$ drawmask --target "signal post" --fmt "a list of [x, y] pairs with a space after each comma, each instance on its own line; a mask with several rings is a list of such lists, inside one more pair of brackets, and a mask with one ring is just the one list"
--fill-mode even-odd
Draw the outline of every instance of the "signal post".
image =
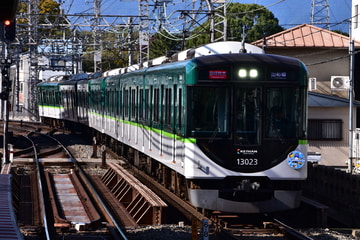
[[8, 48], [9, 44], [15, 40], [16, 36], [16, 13], [18, 5], [18, 0], [6, 0], [2, 2], [2, 6], [0, 9], [0, 39], [4, 44], [4, 54], [2, 59], [0, 59], [1, 75], [2, 80], [1, 83], [0, 99], [3, 101], [3, 113], [4, 123], [3, 146], [3, 159], [0, 166], [1, 168], [4, 163], [9, 163], [9, 148], [8, 139], [9, 135], [8, 130], [9, 108], [9, 97], [11, 90], [12, 82], [11, 84], [10, 75], [11, 57], [8, 56]]

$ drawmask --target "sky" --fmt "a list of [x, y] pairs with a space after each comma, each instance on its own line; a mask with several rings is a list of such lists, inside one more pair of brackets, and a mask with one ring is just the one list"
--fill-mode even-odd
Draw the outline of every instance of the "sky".
[[[275, 17], [279, 19], [279, 23], [285, 28], [290, 28], [297, 25], [301, 24], [306, 23], [310, 24], [311, 10], [312, 0], [247, 0], [242, 0], [237, 2], [246, 3], [254, 3], [268, 7], [269, 10], [274, 13]], [[328, 0], [329, 6], [330, 30], [339, 30], [345, 32], [349, 32], [349, 24], [347, 20], [349, 20], [351, 16], [351, 0]]]
[[[279, 21], [280, 25], [287, 29], [304, 23], [310, 23], [311, 10], [312, 0], [232, 0], [232, 2], [237, 2], [247, 4], [253, 4], [253, 3], [267, 7], [275, 16]], [[351, 0], [328, 0], [329, 6], [330, 30], [339, 30], [345, 32], [349, 32], [349, 22], [347, 21], [351, 16]], [[102, 0], [101, 11], [102, 14], [124, 15], [138, 15], [138, 0]], [[83, 12], [92, 13], [93, 11], [93, 0], [62, 0], [65, 13], [85, 13]], [[174, 4], [176, 2], [184, 2], [184, 0], [173, 0]], [[149, 4], [153, 3], [153, 0], [149, 0]], [[188, 0], [186, 1], [190, 2], [192, 1]]]

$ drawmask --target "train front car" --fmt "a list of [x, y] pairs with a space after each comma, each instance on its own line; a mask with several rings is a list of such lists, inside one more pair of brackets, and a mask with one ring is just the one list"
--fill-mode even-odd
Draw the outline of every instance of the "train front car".
[[187, 73], [187, 118], [186, 135], [188, 139], [185, 143], [184, 175], [189, 181], [189, 197], [192, 204], [197, 207], [230, 212], [253, 213], [279, 211], [299, 207], [301, 192], [301, 182], [307, 178], [307, 166], [306, 162], [307, 148], [306, 132], [307, 120], [307, 70], [301, 62], [292, 58], [262, 54], [223, 54], [196, 58], [192, 60], [193, 67]]

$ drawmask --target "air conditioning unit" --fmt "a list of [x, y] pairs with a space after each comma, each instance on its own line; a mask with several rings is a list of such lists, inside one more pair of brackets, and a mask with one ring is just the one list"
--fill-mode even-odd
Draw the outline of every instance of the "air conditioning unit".
[[313, 78], [309, 78], [309, 91], [313, 91], [317, 89], [316, 83], [316, 79], [314, 76]]
[[334, 90], [348, 90], [350, 87], [350, 83], [349, 76], [331, 76], [331, 89]]

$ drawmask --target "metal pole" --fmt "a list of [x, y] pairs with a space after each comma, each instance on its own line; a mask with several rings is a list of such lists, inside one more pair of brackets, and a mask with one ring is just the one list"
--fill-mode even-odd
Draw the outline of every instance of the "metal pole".
[[2, 166], [5, 164], [9, 163], [9, 159], [8, 142], [8, 100], [4, 100], [3, 102], [4, 106], [4, 124], [3, 141], [3, 161]]
[[4, 64], [2, 67], [2, 71], [6, 71], [7, 76], [4, 76], [6, 75], [2, 73], [2, 92], [3, 92], [7, 93], [6, 98], [3, 102], [4, 108], [3, 106], [4, 114], [4, 122], [3, 143], [3, 161], [2, 166], [5, 164], [9, 163], [9, 159], [8, 140], [8, 128], [9, 112], [9, 108], [8, 103], [9, 105], [9, 99], [8, 95], [9, 93], [8, 89], [9, 73], [10, 67], [8, 64], [8, 55], [7, 51], [8, 46], [9, 45], [5, 44], [5, 49]]
[[353, 93], [354, 73], [354, 40], [352, 40], [351, 39], [349, 48], [350, 60], [350, 75], [349, 79], [350, 83], [349, 94], [349, 160], [348, 171], [351, 175], [352, 171], [353, 161]]

